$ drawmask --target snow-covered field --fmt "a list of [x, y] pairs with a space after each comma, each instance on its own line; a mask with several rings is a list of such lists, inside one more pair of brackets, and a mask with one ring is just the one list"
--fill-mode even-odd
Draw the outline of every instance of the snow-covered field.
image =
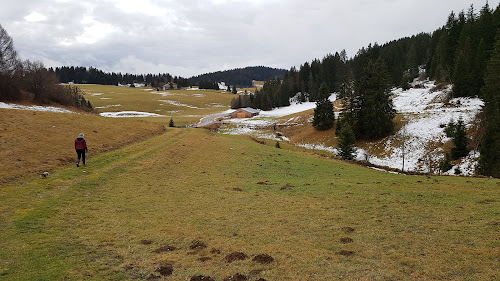
[[41, 111], [54, 112], [63, 113], [76, 113], [76, 112], [66, 109], [58, 107], [48, 106], [38, 106], [34, 105], [30, 106], [21, 105], [9, 103], [0, 102], [0, 108], [7, 109], [17, 109], [22, 110]]

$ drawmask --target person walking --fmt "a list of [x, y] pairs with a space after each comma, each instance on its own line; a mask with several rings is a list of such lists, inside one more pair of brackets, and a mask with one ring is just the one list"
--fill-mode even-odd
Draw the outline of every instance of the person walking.
[[87, 143], [84, 137], [84, 134], [82, 133], [81, 132], [75, 140], [75, 148], [78, 158], [78, 162], [77, 160], [76, 166], [79, 167], [80, 159], [82, 159], [82, 162], [84, 166], [86, 165], [85, 162], [85, 152], [88, 152]]

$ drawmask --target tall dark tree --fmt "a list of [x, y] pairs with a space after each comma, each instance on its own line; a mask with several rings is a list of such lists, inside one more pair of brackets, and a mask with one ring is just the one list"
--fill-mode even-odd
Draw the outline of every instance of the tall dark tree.
[[500, 177], [500, 78], [500, 32], [498, 32], [494, 50], [488, 65], [485, 80], [485, 85], [482, 89], [482, 93], [485, 103], [484, 112], [485, 110], [485, 117], [482, 122], [485, 130], [480, 148], [479, 170], [481, 174], [489, 176]]
[[379, 139], [393, 133], [394, 129], [393, 119], [395, 115], [395, 111], [390, 96], [390, 77], [386, 66], [383, 60], [380, 58], [375, 61], [370, 61], [364, 70], [364, 74], [356, 81], [355, 90], [359, 103], [355, 109], [356, 113], [355, 126], [355, 133], [358, 138], [373, 139]]
[[324, 81], [320, 86], [318, 94], [319, 98], [316, 103], [316, 107], [314, 111], [313, 127], [319, 130], [326, 130], [332, 128], [334, 124], [335, 114], [334, 116], [333, 105], [329, 98], [329, 90], [327, 85]]
[[340, 130], [339, 134], [338, 135], [339, 139], [338, 144], [339, 154], [342, 158], [343, 159], [347, 160], [351, 160], [355, 158], [356, 157], [356, 153], [355, 146], [356, 138], [354, 132], [349, 124], [345, 124]]
[[453, 127], [453, 134], [452, 136], [453, 146], [451, 150], [451, 156], [453, 160], [455, 160], [463, 157], [467, 155], [468, 154], [467, 145], [467, 139], [464, 121], [461, 117]]

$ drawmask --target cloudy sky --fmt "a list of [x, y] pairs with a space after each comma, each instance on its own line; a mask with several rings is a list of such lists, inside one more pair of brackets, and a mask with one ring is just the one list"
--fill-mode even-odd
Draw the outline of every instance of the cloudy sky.
[[[361, 47], [373, 42], [381, 43], [422, 32], [431, 32], [444, 24], [450, 12], [465, 10], [472, 4], [478, 11], [487, 0], [267, 0], [16, 0], [3, 2], [0, 11], [0, 23], [14, 39], [15, 47], [23, 59], [41, 60], [49, 67], [68, 65], [79, 66], [93, 66], [106, 71], [137, 73], [169, 73], [186, 77], [209, 72], [248, 66], [262, 65], [288, 69], [292, 66], [345, 49], [351, 58]], [[500, 0], [489, 0], [490, 7], [495, 8]]]

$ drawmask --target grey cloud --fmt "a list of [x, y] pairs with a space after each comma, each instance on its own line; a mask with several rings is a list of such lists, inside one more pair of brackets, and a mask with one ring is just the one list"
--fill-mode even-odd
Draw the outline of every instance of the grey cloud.
[[[444, 24], [449, 13], [466, 9], [473, 2], [478, 11], [486, 0], [387, 0], [383, 1], [365, 0], [339, 1], [318, 0], [258, 1], [243, 0], [211, 1], [202, 0], [180, 1], [149, 0], [153, 7], [127, 6], [130, 1], [105, 1], [91, 0], [73, 1], [51, 0], [21, 0], [4, 4], [0, 13], [0, 22], [14, 39], [15, 47], [24, 58], [42, 58], [50, 67], [58, 64], [92, 66], [112, 71], [141, 73], [152, 72], [169, 72], [175, 75], [189, 76], [211, 71], [251, 65], [263, 65], [286, 68], [345, 49], [351, 57], [362, 47], [374, 42], [382, 43], [421, 32], [431, 32]], [[82, 35], [90, 25], [82, 21], [89, 18], [113, 27], [113, 31], [93, 44], [78, 43], [74, 40]], [[48, 18], [42, 22], [26, 22], [24, 17], [36, 10]], [[498, 0], [489, 2], [494, 9], [498, 4]], [[121, 10], [120, 5], [129, 7]]]

